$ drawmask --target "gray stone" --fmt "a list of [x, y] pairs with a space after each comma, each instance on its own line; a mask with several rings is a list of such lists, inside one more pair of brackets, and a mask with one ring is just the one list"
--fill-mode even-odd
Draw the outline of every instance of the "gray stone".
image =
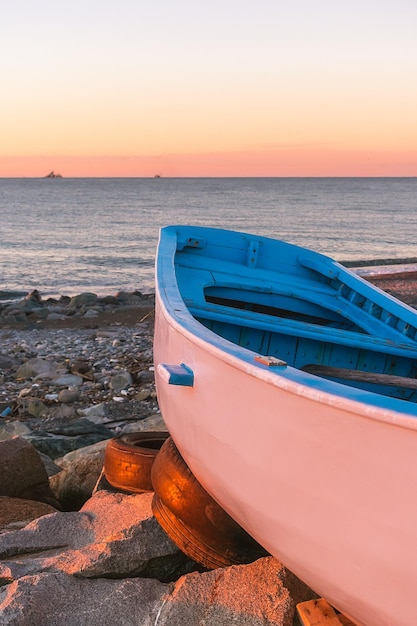
[[40, 358], [34, 358], [27, 361], [16, 370], [15, 377], [17, 379], [34, 379], [39, 376], [43, 377], [52, 378], [56, 376], [57, 370], [57, 364], [47, 360]]
[[58, 437], [45, 434], [39, 434], [28, 437], [28, 439], [37, 450], [54, 460], [63, 456], [70, 452], [86, 446], [92, 445], [106, 438], [111, 438], [112, 434], [108, 430], [105, 438], [104, 434], [96, 433], [86, 434], [72, 437], [64, 436]]
[[63, 320], [67, 317], [63, 314], [61, 314], [54, 312], [52, 312], [48, 314], [48, 320]]
[[0, 369], [5, 370], [11, 369], [15, 369], [18, 367], [18, 363], [16, 360], [2, 354], [0, 354]]
[[137, 494], [109, 493], [103, 491], [94, 495], [83, 507], [80, 512], [60, 512], [37, 519], [21, 531], [0, 536], [0, 558], [27, 553], [31, 550], [44, 551], [59, 547], [64, 551], [71, 549], [80, 549], [92, 543], [101, 543], [106, 540], [123, 539], [128, 535], [130, 529], [143, 521], [152, 517], [151, 503], [152, 493]]
[[70, 309], [83, 307], [95, 305], [97, 303], [98, 299], [97, 295], [93, 293], [86, 292], [72, 297], [68, 305]]
[[[50, 570], [24, 575], [0, 590], [0, 610], [5, 624], [61, 626], [63, 623], [76, 626], [115, 625], [183, 626], [189, 624], [195, 626], [288, 626], [293, 624], [295, 602], [285, 585], [286, 569], [277, 561], [270, 556], [245, 566], [235, 566], [202, 573], [195, 572], [184, 575], [175, 583], [165, 583], [147, 578], [126, 578], [122, 581], [71, 575], [67, 572]], [[304, 585], [304, 594], [298, 598], [300, 602], [309, 599], [315, 595]], [[129, 594], [125, 593], [126, 585], [129, 589]]]
[[151, 391], [147, 389], [143, 389], [139, 391], [138, 391], [135, 396], [135, 399], [139, 401], [147, 400], [151, 395]]
[[26, 401], [26, 409], [29, 414], [36, 418], [39, 418], [47, 415], [48, 409], [46, 405], [38, 398], [27, 398]]
[[77, 388], [73, 387], [69, 387], [71, 388], [64, 389], [59, 392], [58, 397], [58, 401], [63, 403], [70, 404], [74, 403], [78, 401], [80, 397], [80, 392]]
[[142, 420], [135, 421], [125, 425], [122, 429], [121, 434], [125, 434], [140, 431], [167, 431], [167, 428], [161, 414], [156, 414]]
[[[101, 491], [88, 501], [79, 512], [58, 513], [42, 517], [27, 525], [23, 530], [0, 535], [0, 557], [3, 561], [0, 567], [0, 583], [41, 571], [63, 571], [74, 575], [91, 578], [102, 577], [116, 578], [136, 576], [156, 577], [160, 579], [171, 579], [195, 568], [195, 564], [183, 555], [164, 532], [152, 515], [151, 504], [153, 494], [128, 495]], [[18, 556], [25, 554], [24, 560]]]
[[58, 435], [69, 436], [75, 436], [87, 434], [96, 434], [102, 436], [103, 439], [111, 437], [111, 433], [106, 427], [99, 424], [95, 424], [86, 418], [79, 418], [69, 423], [53, 424], [46, 426], [48, 432]]
[[111, 377], [110, 386], [113, 391], [118, 392], [123, 390], [132, 385], [133, 380], [131, 374], [126, 370], [118, 372], [115, 376]]
[[35, 306], [41, 306], [42, 304], [42, 299], [41, 295], [37, 289], [34, 289], [34, 290], [30, 292], [25, 296], [23, 301], [29, 302], [33, 304]]
[[48, 416], [51, 420], [56, 421], [68, 421], [76, 418], [77, 416], [74, 408], [65, 404], [60, 404], [50, 408], [49, 411]]
[[48, 316], [48, 310], [45, 308], [32, 306], [29, 310], [30, 315], [29, 319], [31, 319], [34, 317], [37, 319], [46, 319]]
[[90, 421], [97, 423], [102, 423], [103, 419], [102, 419], [106, 414], [106, 406], [103, 402], [99, 404], [95, 405], [78, 410], [78, 415], [86, 417]]
[[49, 456], [38, 451], [38, 453], [45, 467], [47, 474], [49, 478], [53, 476], [62, 471], [62, 468], [52, 460]]
[[108, 440], [103, 440], [94, 444], [77, 449], [68, 453], [61, 458], [56, 459], [56, 463], [61, 469], [65, 469], [73, 463], [83, 458], [91, 458], [100, 457], [100, 459], [104, 459], [104, 451], [108, 444]]
[[261, 559], [249, 565], [220, 568], [210, 572], [189, 574], [178, 581], [173, 592], [161, 608], [157, 626], [183, 626], [188, 623], [197, 626], [232, 626], [292, 626], [295, 606], [288, 591], [284, 586], [282, 579], [285, 575], [285, 568], [276, 560], [271, 557]]
[[30, 428], [25, 424], [19, 421], [12, 421], [8, 422], [0, 423], [0, 441], [8, 440], [16, 436], [20, 436], [22, 437], [29, 436], [32, 432]]
[[166, 582], [176, 578], [188, 571], [195, 568], [195, 564], [179, 551], [162, 529], [154, 517], [143, 520], [135, 520], [134, 525], [122, 534], [106, 535], [105, 541], [93, 543], [79, 550], [64, 552], [60, 555], [46, 560], [44, 566], [48, 569], [54, 567], [61, 571], [85, 578], [129, 578], [139, 576], [149, 578], [157, 578]]
[[83, 385], [83, 378], [80, 376], [68, 373], [69, 374], [63, 374], [53, 379], [53, 384], [57, 386], [68, 387], [75, 387]]
[[0, 559], [4, 560], [24, 554], [27, 561], [29, 554], [40, 556], [48, 556], [52, 549], [61, 554], [65, 550], [81, 548], [93, 542], [95, 538], [95, 533], [92, 515], [86, 512], [57, 512], [38, 518], [31, 522], [22, 530], [5, 533], [0, 536]]
[[104, 460], [104, 454], [108, 441], [104, 440], [91, 446], [85, 447], [69, 453], [61, 459], [57, 459], [56, 462], [61, 467], [61, 471], [50, 478], [50, 486], [56, 498], [59, 502], [63, 510], [68, 511], [79, 510], [92, 495], [93, 491], [102, 471]]
[[85, 580], [62, 573], [43, 573], [36, 575], [24, 577], [0, 590], [0, 608], [2, 626], [129, 626], [137, 625], [146, 626], [155, 626], [159, 608], [161, 607], [170, 588], [168, 585], [152, 579], [98, 580]]
[[125, 305], [133, 306], [137, 306], [141, 304], [145, 298], [140, 292], [136, 291], [132, 293], [123, 291], [119, 291], [116, 295], [118, 301]]

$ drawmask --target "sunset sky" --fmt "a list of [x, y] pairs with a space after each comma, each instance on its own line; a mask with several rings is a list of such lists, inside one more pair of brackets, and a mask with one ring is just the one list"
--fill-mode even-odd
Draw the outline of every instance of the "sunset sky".
[[290, 0], [56, 0], [16, 0], [0, 4], [1, 85], [0, 116], [0, 176], [42, 176], [53, 170], [65, 176], [376, 176], [417, 176], [417, 2], [413, 0]]

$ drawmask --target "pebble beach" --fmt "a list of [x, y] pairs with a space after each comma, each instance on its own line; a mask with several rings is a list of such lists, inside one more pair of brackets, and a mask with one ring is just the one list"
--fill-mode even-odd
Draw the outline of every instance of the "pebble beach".
[[[58, 439], [67, 440], [71, 434], [71, 445], [78, 447], [92, 443], [103, 438], [102, 426], [106, 425], [107, 436], [117, 435], [123, 428], [158, 412], [154, 383], [152, 346], [154, 301], [152, 296], [143, 296], [139, 293], [120, 293], [115, 296], [99, 298], [93, 294], [81, 294], [72, 298], [44, 301], [38, 292], [33, 292], [20, 301], [2, 306], [0, 314], [0, 438], [1, 431], [43, 433], [45, 441], [37, 447], [53, 458], [69, 451], [58, 444]], [[91, 428], [84, 429], [87, 416]]]

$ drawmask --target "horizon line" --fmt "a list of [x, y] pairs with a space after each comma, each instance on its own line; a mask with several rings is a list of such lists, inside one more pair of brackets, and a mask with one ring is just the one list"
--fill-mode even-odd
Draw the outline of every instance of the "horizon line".
[[66, 176], [59, 174], [52, 177], [47, 175], [39, 176], [4, 176], [0, 175], [0, 180], [13, 179], [48, 180], [62, 180], [85, 179], [141, 179], [152, 180], [175, 179], [269, 179], [290, 179], [313, 178], [317, 179], [324, 178], [356, 178], [368, 179], [405, 178], [417, 178], [417, 175], [320, 175], [228, 175], [202, 175], [198, 176], [188, 175], [182, 175], [172, 176], [168, 175], [132, 176], [110, 176], [106, 175], [86, 176]]

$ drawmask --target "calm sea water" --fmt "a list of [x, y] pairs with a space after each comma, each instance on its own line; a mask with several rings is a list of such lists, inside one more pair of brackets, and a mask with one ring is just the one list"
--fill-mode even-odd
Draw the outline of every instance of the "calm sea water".
[[417, 178], [309, 178], [177, 179], [0, 179], [0, 298], [17, 297], [37, 288], [43, 297], [76, 294], [90, 290], [100, 295], [113, 294], [119, 290], [151, 292], [154, 285], [154, 261], [159, 228], [174, 223], [207, 225], [244, 231], [275, 237], [325, 253], [341, 261], [353, 261], [379, 259], [415, 259], [417, 255]]

